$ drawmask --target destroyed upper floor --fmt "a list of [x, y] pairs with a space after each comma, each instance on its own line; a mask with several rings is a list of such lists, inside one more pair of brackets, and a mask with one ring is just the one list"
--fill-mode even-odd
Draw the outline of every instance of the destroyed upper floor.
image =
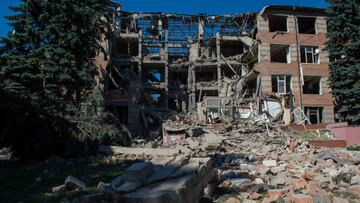
[[[272, 40], [270, 38], [279, 40], [279, 44], [284, 44], [292, 42], [295, 36], [285, 34], [290, 33], [298, 33], [300, 38], [312, 35], [323, 34], [314, 38], [313, 41], [325, 41], [326, 27], [326, 15], [324, 9], [302, 7], [282, 6], [267, 6], [259, 13], [250, 13], [227, 15], [211, 16], [204, 14], [195, 15], [152, 13], [135, 13], [119, 11], [114, 15], [115, 19], [113, 25], [113, 30], [114, 36], [117, 40], [113, 47], [113, 57], [120, 57], [131, 56], [141, 58], [144, 62], [155, 60], [162, 62], [168, 61], [170, 65], [175, 65], [184, 62], [202, 60], [198, 58], [216, 58], [216, 35], [218, 34], [223, 42], [221, 53], [224, 57], [237, 56], [249, 51], [255, 44], [250, 39], [258, 40], [260, 42]], [[269, 32], [274, 34], [270, 36], [264, 36], [264, 34]], [[308, 59], [302, 58], [302, 61], [306, 62], [314, 59]], [[139, 42], [141, 45], [142, 53], [139, 53]], [[274, 62], [277, 62], [283, 59], [274, 59]], [[167, 53], [165, 53], [165, 46], [167, 46]], [[195, 55], [189, 54], [193, 51]]]

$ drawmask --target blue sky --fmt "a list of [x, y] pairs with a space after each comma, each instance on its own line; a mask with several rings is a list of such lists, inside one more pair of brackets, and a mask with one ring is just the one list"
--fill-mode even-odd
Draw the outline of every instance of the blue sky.
[[[272, 4], [305, 6], [318, 7], [326, 7], [327, 3], [323, 0], [251, 0], [253, 1], [245, 0], [121, 0], [122, 10], [144, 12], [162, 12], [186, 14], [208, 13], [209, 14], [229, 14], [247, 12], [258, 12], [266, 5]], [[0, 36], [5, 36], [9, 29], [3, 16], [11, 15], [11, 11], [7, 7], [20, 3], [16, 0], [0, 0]]]

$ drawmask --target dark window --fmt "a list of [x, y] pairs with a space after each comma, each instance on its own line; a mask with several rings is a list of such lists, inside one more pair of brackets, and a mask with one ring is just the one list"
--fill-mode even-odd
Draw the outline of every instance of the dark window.
[[298, 17], [298, 29], [299, 33], [306, 34], [316, 34], [316, 18], [310, 17]]
[[278, 31], [283, 32], [287, 32], [288, 30], [287, 22], [287, 18], [286, 16], [282, 16], [270, 15], [269, 18], [269, 28], [270, 32], [276, 32]]
[[304, 108], [305, 112], [305, 113], [311, 124], [318, 124], [322, 123], [322, 119], [323, 107], [306, 107]]
[[321, 77], [319, 76], [304, 76], [304, 80], [303, 93], [306, 94], [320, 94], [321, 92]]
[[271, 62], [282, 63], [290, 63], [290, 46], [288, 45], [276, 45], [272, 44], [271, 46], [270, 44], [270, 52]]
[[287, 93], [291, 91], [291, 76], [287, 75], [272, 75], [272, 92], [277, 93], [283, 94]]

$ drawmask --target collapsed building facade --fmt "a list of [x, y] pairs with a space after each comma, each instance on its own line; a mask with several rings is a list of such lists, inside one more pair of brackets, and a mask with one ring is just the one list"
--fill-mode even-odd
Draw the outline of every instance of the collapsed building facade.
[[218, 16], [153, 13], [133, 13], [121, 11], [120, 7], [115, 13], [111, 38], [104, 39], [102, 51], [97, 58], [97, 63], [103, 70], [103, 86], [106, 105], [133, 134], [138, 135], [157, 130], [159, 125], [173, 113], [195, 113], [198, 122], [211, 123], [217, 119], [256, 121], [278, 120], [285, 124], [296, 123], [330, 123], [334, 121], [334, 108], [331, 94], [327, 83], [329, 59], [324, 49], [326, 41], [326, 15], [324, 9], [286, 6], [267, 6], [259, 13], [250, 13]]

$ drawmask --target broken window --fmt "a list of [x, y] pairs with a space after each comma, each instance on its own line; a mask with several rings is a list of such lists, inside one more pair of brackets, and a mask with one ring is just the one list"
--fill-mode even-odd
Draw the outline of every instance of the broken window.
[[270, 15], [269, 18], [269, 31], [272, 32], [288, 32], [287, 17], [288, 16], [284, 16]]
[[278, 93], [281, 94], [285, 94], [291, 91], [291, 76], [289, 75], [272, 75], [272, 92]]
[[319, 47], [313, 46], [300, 46], [301, 58], [301, 63], [305, 63], [318, 64], [319, 62]]
[[322, 123], [322, 119], [323, 107], [304, 107], [305, 113], [311, 124], [318, 124]]
[[289, 45], [285, 45], [273, 44], [271, 45], [270, 46], [270, 54], [271, 62], [280, 63], [289, 63], [291, 62], [290, 51], [290, 47]]
[[137, 43], [130, 43], [122, 41], [121, 41], [117, 43], [114, 48], [119, 55], [125, 55], [138, 56], [139, 51], [138, 48], [139, 48]]
[[242, 54], [244, 51], [244, 46], [243, 42], [239, 41], [223, 41], [221, 45], [221, 53], [224, 57], [228, 57]]
[[316, 34], [316, 18], [314, 17], [298, 17], [298, 32], [304, 34]]
[[303, 93], [306, 94], [321, 94], [321, 77], [319, 76], [304, 76], [304, 80]]

